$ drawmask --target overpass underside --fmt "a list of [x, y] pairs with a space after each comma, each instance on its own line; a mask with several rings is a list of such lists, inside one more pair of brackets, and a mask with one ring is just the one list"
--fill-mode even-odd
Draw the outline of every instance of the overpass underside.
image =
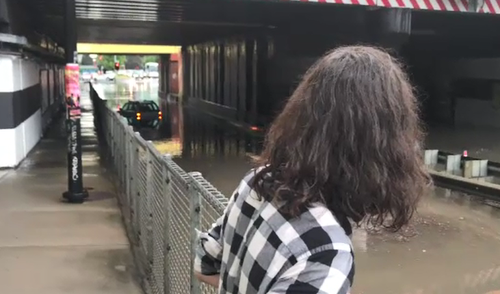
[[[473, 80], [471, 88], [478, 87], [477, 79], [488, 81], [486, 88], [493, 89], [500, 78], [496, 73], [494, 62], [482, 62], [479, 66], [475, 60], [494, 59], [500, 55], [500, 31], [493, 29], [500, 27], [499, 0], [470, 1], [462, 0], [356, 0], [308, 1], [164, 0], [74, 0], [78, 32], [70, 38], [81, 43], [157, 45], [183, 46], [179, 68], [181, 97], [185, 102], [210, 112], [251, 125], [265, 125], [276, 113], [308, 66], [321, 54], [337, 46], [353, 44], [372, 44], [388, 48], [405, 61], [420, 92], [427, 120], [453, 124], [458, 121], [452, 108], [454, 96], [452, 86], [455, 80]], [[11, 77], [0, 87], [0, 92], [10, 93], [0, 98], [0, 133], [19, 143], [4, 148], [0, 154], [15, 154], [16, 160], [0, 160], [0, 166], [15, 166], [33, 146], [32, 137], [40, 138], [43, 128], [60, 106], [64, 94], [61, 72], [64, 61], [64, 44], [68, 43], [64, 20], [67, 13], [63, 0], [0, 0], [0, 33], [25, 37], [29, 46], [2, 42], [0, 60], [9, 64], [9, 70], [1, 74]], [[160, 96], [164, 97], [173, 92], [169, 76], [171, 72], [168, 54], [162, 54], [160, 75]], [[494, 98], [493, 90], [484, 97], [460, 97], [481, 103], [478, 109], [488, 108]], [[22, 124], [31, 119], [37, 127], [34, 134], [22, 132]], [[20, 77], [26, 85], [20, 85], [14, 77]], [[496, 121], [487, 120], [487, 124], [497, 125]], [[488, 75], [482, 75], [486, 63]], [[3, 123], [10, 114], [9, 123]], [[477, 95], [471, 90], [469, 96]]]

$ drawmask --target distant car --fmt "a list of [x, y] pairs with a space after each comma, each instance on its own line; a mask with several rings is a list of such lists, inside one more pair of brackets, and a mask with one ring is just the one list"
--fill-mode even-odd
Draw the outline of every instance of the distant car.
[[144, 71], [138, 70], [137, 70], [132, 73], [132, 77], [135, 79], [144, 79]]
[[91, 81], [93, 77], [91, 73], [89, 72], [83, 72], [81, 76], [81, 77], [84, 82], [87, 82]]
[[147, 100], [142, 101], [130, 101], [124, 104], [122, 108], [117, 111], [122, 117], [126, 118], [129, 125], [143, 127], [149, 127], [153, 128], [159, 125], [160, 121], [163, 119], [162, 114], [157, 104], [153, 101]]
[[98, 74], [93, 75], [93, 79], [95, 83], [96, 82], [106, 80], [106, 79], [105, 75], [101, 74], [98, 73]]
[[106, 74], [106, 80], [110, 81], [114, 81], [116, 77], [116, 74], [112, 71], [107, 71]]
[[149, 73], [147, 74], [149, 78], [159, 78], [159, 73], [155, 71], [151, 72], [147, 72]]

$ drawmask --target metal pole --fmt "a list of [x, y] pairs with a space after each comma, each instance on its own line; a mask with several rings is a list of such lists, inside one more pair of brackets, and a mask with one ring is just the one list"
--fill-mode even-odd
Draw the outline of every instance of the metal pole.
[[198, 231], [200, 228], [201, 197], [201, 195], [195, 186], [193, 175], [194, 176], [201, 176], [201, 173], [197, 172], [191, 172], [190, 175], [187, 186], [188, 188], [188, 193], [190, 201], [190, 243], [191, 247], [190, 256], [190, 275], [191, 283], [190, 294], [201, 294], [200, 281], [195, 277], [194, 272], [194, 263], [196, 254], [198, 235]]
[[65, 35], [65, 55], [67, 64], [66, 69], [66, 119], [66, 124], [68, 143], [68, 154], [67, 158], [68, 162], [68, 191], [63, 193], [63, 197], [70, 203], [82, 203], [88, 196], [88, 192], [83, 188], [82, 173], [82, 161], [80, 107], [79, 78], [79, 68], [77, 62], [77, 56], [76, 45], [77, 41], [76, 20], [75, 0], [65, 0], [65, 15], [64, 19]]

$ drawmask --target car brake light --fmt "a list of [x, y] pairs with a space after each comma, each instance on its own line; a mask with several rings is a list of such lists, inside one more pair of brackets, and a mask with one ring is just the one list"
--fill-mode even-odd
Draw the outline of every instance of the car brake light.
[[252, 126], [249, 128], [253, 131], [257, 131], [260, 129], [256, 126]]

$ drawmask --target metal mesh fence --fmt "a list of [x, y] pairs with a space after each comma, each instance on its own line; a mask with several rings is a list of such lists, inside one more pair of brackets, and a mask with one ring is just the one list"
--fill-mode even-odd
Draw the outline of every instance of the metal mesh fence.
[[91, 85], [90, 90], [94, 108], [94, 123], [102, 148], [119, 190], [118, 197], [128, 235], [133, 249], [136, 262], [146, 293], [159, 294], [173, 293], [178, 294], [216, 293], [217, 289], [204, 285], [200, 285], [193, 275], [192, 269], [197, 231], [208, 229], [223, 212], [227, 204], [227, 198], [216, 189], [198, 173], [186, 173], [167, 155], [161, 155], [151, 142], [147, 142], [121, 119], [120, 115], [110, 110]]
[[[222, 194], [205, 179], [199, 174], [193, 174], [192, 176], [194, 180], [195, 186], [196, 191], [198, 192], [198, 196], [200, 200], [200, 229], [204, 231], [209, 229], [216, 220], [223, 214], [224, 210], [227, 205], [227, 198]], [[217, 289], [206, 284], [202, 284], [202, 293], [217, 293]]]

